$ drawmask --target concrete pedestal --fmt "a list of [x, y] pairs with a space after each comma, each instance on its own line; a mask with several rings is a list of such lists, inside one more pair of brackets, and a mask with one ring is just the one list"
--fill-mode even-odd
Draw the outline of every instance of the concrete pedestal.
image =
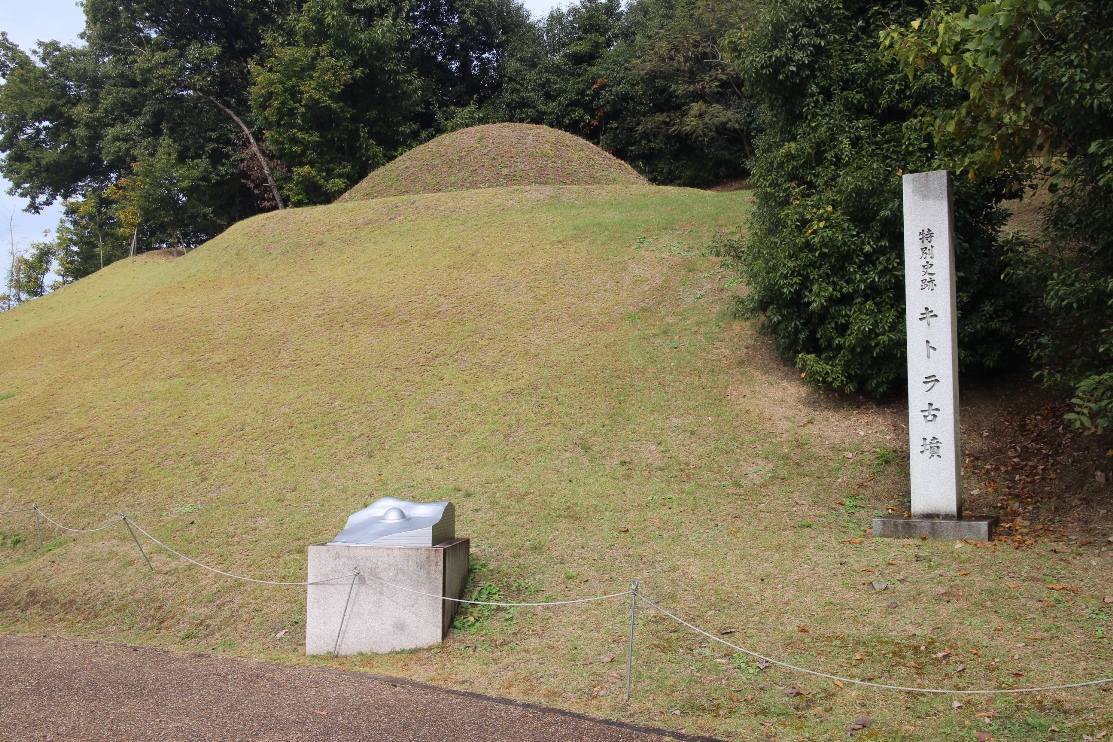
[[[459, 604], [433, 596], [460, 598], [466, 585], [469, 561], [469, 538], [455, 538], [433, 547], [393, 547], [329, 544], [311, 545], [308, 550], [308, 581], [312, 583], [339, 577], [325, 584], [309, 584], [307, 599], [306, 648], [307, 655], [332, 653], [335, 646], [337, 654], [378, 653], [433, 646], [440, 643], [447, 634]], [[358, 572], [357, 578], [343, 577]]]
[[957, 519], [938, 519], [887, 517], [873, 519], [872, 529], [874, 537], [905, 538], [917, 538], [924, 537], [941, 540], [966, 540], [988, 542], [992, 537], [998, 518], [993, 516]]

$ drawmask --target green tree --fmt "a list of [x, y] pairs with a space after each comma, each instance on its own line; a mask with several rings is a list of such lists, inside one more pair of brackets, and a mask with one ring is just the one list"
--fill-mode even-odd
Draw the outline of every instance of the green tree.
[[881, 36], [913, 80], [928, 75], [948, 77], [963, 96], [931, 117], [933, 135], [947, 162], [974, 179], [1006, 177], [1044, 185], [1052, 192], [1045, 241], [1035, 249], [1018, 255], [1012, 271], [1030, 286], [1037, 297], [1031, 311], [1040, 321], [1029, 346], [1045, 384], [1075, 399], [1074, 421], [1081, 426], [1113, 427], [1113, 237], [1108, 227], [1113, 220], [1113, 38], [1113, 5], [1099, 0], [994, 0], [970, 13], [939, 8]]
[[751, 0], [636, 0], [625, 14], [623, 37], [609, 57], [605, 67], [601, 103], [609, 123], [601, 144], [657, 182], [690, 186], [706, 186], [745, 176], [757, 126], [756, 104], [742, 92], [742, 81], [735, 67], [722, 58], [721, 40], [732, 30], [758, 17], [759, 5]]
[[506, 65], [506, 78], [499, 95], [489, 106], [491, 119], [544, 124], [599, 142], [607, 129], [606, 111], [602, 102], [607, 60], [622, 32], [624, 14], [620, 0], [582, 0], [564, 9], [556, 8], [528, 34], [524, 34], [511, 44]]
[[265, 142], [288, 171], [280, 180], [292, 205], [325, 203], [340, 195], [371, 170], [415, 140], [419, 134], [413, 120], [420, 105], [420, 92], [416, 75], [404, 66], [403, 50], [409, 33], [401, 7], [383, 0], [310, 0], [295, 14], [284, 19], [270, 32], [265, 56], [252, 69], [250, 94], [251, 108], [265, 133]]
[[[237, 219], [276, 204], [276, 198], [260, 199], [243, 167], [245, 149], [251, 149], [251, 130], [236, 111], [247, 114], [248, 63], [261, 50], [261, 29], [286, 10], [286, 4], [260, 0], [237, 3], [86, 0], [85, 44], [76, 47], [42, 42], [31, 56], [0, 37], [0, 70], [5, 78], [0, 90], [0, 171], [13, 182], [13, 192], [29, 199], [32, 212], [60, 198], [80, 202], [100, 202], [114, 185], [131, 178], [140, 162], [148, 169], [142, 181], [181, 184], [203, 178], [206, 187], [184, 190], [149, 212], [139, 250], [179, 244], [197, 244]], [[164, 142], [173, 141], [175, 165], [170, 173]], [[165, 172], [156, 178], [149, 172], [156, 162]]]
[[[901, 173], [937, 169], [941, 164], [921, 121], [932, 110], [957, 103], [958, 94], [940, 74], [925, 74], [911, 82], [878, 47], [878, 33], [887, 26], [910, 21], [919, 8], [902, 2], [875, 3], [828, 0], [783, 0], [771, 6], [766, 19], [729, 39], [728, 49], [737, 61], [748, 92], [759, 102], [764, 133], [757, 140], [753, 167], [756, 201], [749, 238], [724, 250], [736, 260], [749, 287], [745, 306], [760, 315], [778, 350], [793, 360], [809, 381], [844, 391], [880, 395], [896, 388], [905, 375]], [[955, 187], [960, 367], [966, 371], [998, 369], [1014, 355], [1020, 322], [1015, 292], [1001, 277], [1008, 265], [997, 237], [1004, 215], [996, 207], [1008, 183], [999, 178], [960, 182]]]

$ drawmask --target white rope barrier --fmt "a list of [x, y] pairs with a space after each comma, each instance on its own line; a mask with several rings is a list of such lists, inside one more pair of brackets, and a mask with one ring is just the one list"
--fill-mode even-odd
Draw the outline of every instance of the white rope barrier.
[[524, 607], [549, 607], [590, 603], [633, 595], [632, 616], [637, 599], [696, 633], [734, 650], [772, 665], [839, 683], [884, 690], [925, 694], [948, 695], [988, 695], [1033, 693], [1075, 689], [1113, 683], [1113, 677], [1082, 682], [1049, 686], [1003, 689], [962, 689], [926, 688], [878, 683], [839, 676], [809, 669], [767, 656], [728, 641], [689, 622], [638, 592], [636, 580], [631, 589], [605, 595], [577, 599], [537, 602], [508, 602], [459, 599], [420, 591], [357, 572], [315, 581], [276, 581], [259, 579], [235, 574], [207, 565], [188, 556], [158, 539], [128, 516], [122, 515], [103, 526], [91, 529], [77, 529], [62, 525], [45, 514], [36, 504], [29, 508], [5, 511], [0, 511], [0, 515], [22, 512], [32, 512], [60, 529], [73, 533], [96, 533], [122, 523], [129, 526], [166, 551], [196, 566], [222, 576], [250, 583], [281, 586], [304, 586], [330, 583], [350, 578], [354, 580], [361, 576], [393, 589], [462, 604], [511, 608]]
[[1113, 682], [1113, 677], [1090, 681], [1062, 685], [1013, 689], [971, 690], [923, 688], [883, 684], [843, 677], [812, 670], [768, 657], [725, 640], [688, 622], [652, 601], [639, 593], [638, 598], [658, 611], [695, 632], [735, 650], [768, 663], [798, 672], [843, 683], [888, 690], [928, 694], [979, 695], [1013, 694], [1042, 692], [1094, 686]]
[[594, 602], [627, 596], [631, 594], [630, 590], [599, 596], [577, 599], [555, 601], [516, 603], [510, 602], [482, 601], [459, 599], [419, 591], [385, 581], [370, 575], [361, 575], [367, 578], [392, 588], [415, 594], [463, 604], [484, 605], [502, 607], [533, 607], [556, 606]]
[[186, 555], [162, 542], [144, 529], [130, 517], [128, 521], [134, 528], [160, 547], [180, 558], [197, 566], [214, 573], [237, 580], [259, 584], [283, 586], [306, 586], [314, 584], [325, 584], [335, 580], [346, 579], [354, 576], [359, 573], [351, 573], [314, 582], [302, 581], [293, 582], [287, 581], [275, 581], [258, 579], [227, 572], [204, 564]]
[[99, 532], [110, 528], [124, 521], [123, 517], [119, 516], [105, 525], [97, 528], [87, 529], [70, 528], [59, 523], [49, 517], [36, 505], [30, 509], [45, 520], [63, 530], [73, 533], [87, 534]]

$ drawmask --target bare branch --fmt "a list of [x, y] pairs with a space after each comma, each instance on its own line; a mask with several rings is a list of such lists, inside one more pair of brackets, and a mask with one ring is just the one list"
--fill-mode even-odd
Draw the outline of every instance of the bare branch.
[[247, 138], [250, 146], [261, 166], [266, 177], [279, 211], [284, 209], [284, 203], [275, 183], [269, 166], [263, 154], [250, 130], [242, 120], [230, 109], [211, 96], [189, 87], [189, 91], [210, 101], [235, 121], [240, 127]]

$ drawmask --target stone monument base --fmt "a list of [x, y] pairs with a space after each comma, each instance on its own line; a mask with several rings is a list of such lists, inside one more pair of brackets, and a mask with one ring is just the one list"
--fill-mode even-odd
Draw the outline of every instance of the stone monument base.
[[923, 537], [941, 540], [966, 540], [986, 542], [990, 541], [998, 521], [996, 516], [955, 519], [939, 519], [890, 517], [874, 518], [872, 528], [874, 537], [901, 538], [919, 538]]
[[312, 583], [329, 582], [307, 585], [306, 651], [308, 655], [332, 653], [343, 655], [387, 652], [428, 647], [439, 644], [447, 634], [459, 604], [441, 597], [461, 598], [466, 584], [469, 567], [469, 538], [455, 538], [431, 547], [394, 547], [330, 544], [311, 545], [308, 549], [308, 581]]

